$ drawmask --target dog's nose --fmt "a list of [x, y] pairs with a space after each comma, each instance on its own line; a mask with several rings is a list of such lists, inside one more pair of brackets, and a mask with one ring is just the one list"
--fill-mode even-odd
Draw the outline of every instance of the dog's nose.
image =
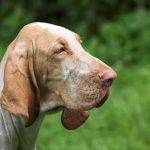
[[100, 80], [100, 81], [103, 85], [110, 86], [115, 78], [117, 77], [117, 74], [115, 73], [116, 72], [111, 69], [108, 69], [102, 73], [99, 73], [98, 76]]

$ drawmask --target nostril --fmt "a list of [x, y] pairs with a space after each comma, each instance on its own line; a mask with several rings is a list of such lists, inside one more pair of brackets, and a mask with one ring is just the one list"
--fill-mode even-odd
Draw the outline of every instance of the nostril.
[[110, 83], [110, 85], [113, 81], [113, 78], [111, 77], [105, 76], [107, 75], [101, 75], [103, 76], [99, 77], [101, 82], [104, 83]]
[[108, 70], [102, 73], [100, 73], [98, 74], [100, 81], [104, 84], [111, 85], [113, 81], [116, 77], [117, 76], [115, 72], [112, 70]]
[[103, 81], [105, 82], [109, 83], [107, 82], [112, 83], [113, 79], [114, 78], [110, 78]]

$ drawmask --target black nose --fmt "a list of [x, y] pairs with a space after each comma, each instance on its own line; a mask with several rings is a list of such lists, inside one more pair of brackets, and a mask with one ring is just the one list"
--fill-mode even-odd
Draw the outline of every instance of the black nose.
[[117, 75], [112, 69], [108, 69], [102, 73], [99, 73], [98, 76], [100, 80], [100, 81], [103, 85], [110, 86], [115, 78], [117, 77]]

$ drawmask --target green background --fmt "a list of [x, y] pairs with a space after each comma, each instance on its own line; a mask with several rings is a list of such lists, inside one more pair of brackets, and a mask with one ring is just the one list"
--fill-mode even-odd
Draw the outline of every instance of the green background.
[[114, 82], [111, 95], [107, 102], [99, 109], [92, 110], [89, 120], [79, 129], [72, 131], [68, 131], [62, 127], [60, 120], [61, 113], [49, 116], [46, 117], [40, 131], [37, 141], [37, 146], [39, 150], [64, 150], [66, 149], [75, 150], [150, 150], [150, 69], [150, 0], [83, 0], [79, 1], [71, 0], [66, 1], [64, 0], [21, 0], [0, 0], [0, 55], [1, 59], [10, 42], [14, 39], [21, 28], [28, 23], [39, 21], [46, 22], [63, 26], [80, 34], [85, 48], [88, 52], [97, 57], [112, 67], [117, 72], [118, 76], [115, 82]]

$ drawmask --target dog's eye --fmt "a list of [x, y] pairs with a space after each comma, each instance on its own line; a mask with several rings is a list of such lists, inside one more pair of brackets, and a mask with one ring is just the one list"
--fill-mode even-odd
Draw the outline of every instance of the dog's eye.
[[58, 54], [66, 51], [64, 47], [62, 47], [58, 49], [55, 51], [55, 54]]

